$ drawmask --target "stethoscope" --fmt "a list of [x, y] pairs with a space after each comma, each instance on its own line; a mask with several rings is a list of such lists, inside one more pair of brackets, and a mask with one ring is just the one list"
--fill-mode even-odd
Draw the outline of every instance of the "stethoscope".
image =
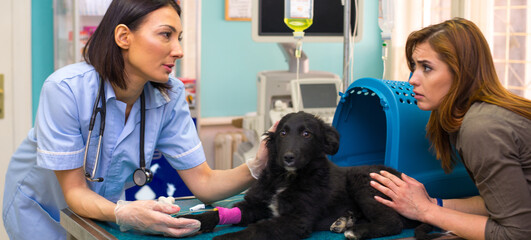
[[[104, 87], [104, 80], [100, 76], [100, 84], [97, 97], [94, 104], [89, 127], [89, 131], [86, 144], [84, 158], [84, 163], [83, 167], [85, 172], [86, 179], [92, 182], [103, 182], [103, 177], [95, 178], [95, 174], [97, 169], [101, 146], [101, 144], [105, 126], [106, 106]], [[140, 167], [134, 171], [133, 178], [134, 183], [138, 186], [142, 186], [152, 181], [153, 177], [153, 173], [145, 167], [144, 146], [145, 122], [145, 100], [144, 91], [141, 92], [141, 118], [140, 141]], [[88, 153], [92, 131], [93, 131], [98, 112], [100, 115], [100, 127], [97, 151], [93, 170], [91, 174], [86, 171], [86, 161]], [[98, 106], [101, 98], [101, 107]]]

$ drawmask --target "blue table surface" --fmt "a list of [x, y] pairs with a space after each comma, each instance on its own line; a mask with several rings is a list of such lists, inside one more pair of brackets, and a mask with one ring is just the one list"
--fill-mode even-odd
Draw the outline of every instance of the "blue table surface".
[[[116, 224], [104, 222], [95, 221], [98, 225], [117, 238], [121, 240], [131, 240], [154, 239], [176, 239], [157, 235], [145, 235], [133, 232], [122, 232], [117, 228]], [[223, 225], [215, 228], [213, 232], [209, 233], [198, 234], [184, 239], [211, 239], [215, 236], [244, 229], [244, 227], [240, 227], [228, 225]], [[331, 240], [344, 240], [345, 238], [343, 234], [335, 233], [327, 231], [320, 231], [318, 232], [314, 232], [308, 239]], [[213, 204], [206, 207], [208, 208], [212, 208], [216, 206], [225, 207], [230, 207], [235, 203], [243, 199], [243, 195], [241, 194], [224, 200], [216, 202]], [[187, 199], [177, 200], [175, 204], [179, 205], [181, 208], [181, 212], [185, 212], [191, 207], [201, 203], [198, 199], [193, 198], [191, 199]], [[406, 229], [400, 234], [387, 237], [375, 238], [376, 240], [409, 238], [413, 237], [414, 233], [413, 229]]]

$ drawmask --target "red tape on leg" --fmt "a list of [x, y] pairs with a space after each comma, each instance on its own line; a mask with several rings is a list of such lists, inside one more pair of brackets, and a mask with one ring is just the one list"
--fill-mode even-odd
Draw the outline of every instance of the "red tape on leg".
[[219, 215], [219, 220], [220, 218], [218, 225], [233, 224], [235, 224], [240, 223], [241, 219], [241, 211], [239, 208], [235, 207], [230, 209], [221, 207], [215, 207], [218, 209]]

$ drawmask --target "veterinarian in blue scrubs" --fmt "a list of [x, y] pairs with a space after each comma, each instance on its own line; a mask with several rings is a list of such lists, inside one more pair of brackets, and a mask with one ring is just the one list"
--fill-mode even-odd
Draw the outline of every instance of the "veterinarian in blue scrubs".
[[[117, 222], [122, 230], [134, 229], [146, 232], [176, 237], [190, 234], [198, 230], [200, 224], [197, 220], [172, 218], [167, 214], [178, 212], [179, 208], [175, 205], [154, 201], [116, 202], [123, 198], [125, 190], [133, 185], [133, 173], [142, 166], [139, 159], [142, 142], [144, 146], [145, 167], [139, 174], [149, 168], [154, 150], [159, 149], [178, 172], [191, 191], [203, 202], [211, 202], [237, 194], [249, 186], [264, 164], [257, 159], [267, 159], [263, 145], [255, 159], [235, 169], [220, 171], [210, 169], [205, 160], [204, 152], [186, 102], [184, 86], [179, 80], [169, 76], [175, 61], [184, 55], [179, 41], [182, 31], [179, 6], [172, 0], [113, 0], [100, 25], [89, 41], [84, 55], [87, 62], [73, 64], [58, 70], [47, 79], [43, 86], [34, 127], [12, 157], [7, 171], [3, 205], [3, 218], [6, 229], [11, 239], [66, 239], [66, 233], [59, 223], [59, 211], [67, 206], [79, 215], [104, 221]], [[95, 102], [105, 110], [97, 115], [87, 154], [87, 161], [84, 165], [85, 147], [89, 133], [89, 127]], [[105, 124], [99, 160], [96, 165], [100, 125]], [[140, 136], [142, 121], [146, 121], [143, 142]], [[86, 172], [91, 179], [103, 178], [102, 182], [87, 181]], [[142, 97], [145, 102], [145, 117], [141, 117], [142, 109]], [[99, 92], [101, 82], [104, 90]]]
[[[432, 111], [427, 127], [427, 135], [441, 161], [443, 169], [450, 172], [455, 161], [462, 161], [479, 190], [480, 195], [465, 199], [435, 199], [429, 197], [423, 185], [414, 179], [403, 174], [401, 179], [386, 172], [370, 175], [376, 180], [371, 183], [373, 187], [390, 197], [391, 201], [376, 197], [378, 201], [396, 210], [406, 217], [428, 223], [467, 239], [530, 239], [531, 235], [531, 101], [511, 93], [502, 86], [498, 79], [488, 44], [478, 27], [473, 23], [464, 19], [454, 19], [411, 33], [406, 44], [406, 55], [412, 75], [409, 81], [414, 87], [414, 92], [420, 109]], [[453, 154], [455, 148], [458, 154]]]

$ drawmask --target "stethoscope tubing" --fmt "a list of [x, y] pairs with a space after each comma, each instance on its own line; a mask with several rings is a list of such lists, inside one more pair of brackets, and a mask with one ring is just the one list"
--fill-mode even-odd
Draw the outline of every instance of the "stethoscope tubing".
[[[104, 178], [94, 178], [97, 168], [99, 160], [102, 139], [105, 127], [106, 105], [105, 99], [104, 82], [103, 78], [100, 77], [100, 85], [98, 91], [97, 98], [94, 104], [90, 122], [89, 125], [89, 131], [85, 148], [84, 159], [84, 166], [86, 166], [86, 163], [92, 132], [93, 131], [96, 119], [98, 113], [100, 113], [100, 126], [98, 144], [95, 161], [94, 167], [91, 176], [85, 171], [85, 176], [89, 181], [94, 182], [102, 182]], [[101, 99], [102, 104], [101, 108], [97, 107]]]
[[144, 145], [145, 129], [145, 98], [144, 91], [142, 91], [141, 96], [141, 120], [140, 139], [140, 164], [140, 168], [145, 169], [146, 164], [145, 163]]
[[[99, 86], [97, 98], [94, 104], [90, 122], [89, 125], [89, 131], [86, 143], [84, 157], [84, 170], [86, 179], [92, 182], [101, 182], [105, 179], [101, 178], [95, 178], [100, 156], [102, 139], [104, 134], [106, 110], [106, 102], [104, 88], [104, 80], [100, 76], [100, 86]], [[138, 182], [134, 179], [135, 184], [141, 187], [152, 180], [152, 174], [150, 170], [146, 168], [144, 148], [145, 130], [145, 95], [143, 90], [140, 97], [141, 103], [140, 149], [140, 161], [138, 170], [142, 171], [144, 177]], [[91, 136], [93, 131], [98, 112], [100, 115], [100, 127], [98, 143], [94, 166], [91, 175], [86, 170], [86, 165]], [[101, 99], [101, 107], [98, 106]]]

